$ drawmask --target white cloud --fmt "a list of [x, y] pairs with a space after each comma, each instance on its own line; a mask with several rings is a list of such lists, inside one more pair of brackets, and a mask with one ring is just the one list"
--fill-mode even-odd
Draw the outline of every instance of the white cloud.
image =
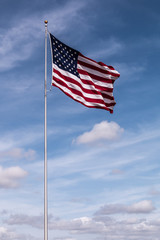
[[146, 200], [139, 202], [127, 207], [127, 213], [148, 213], [152, 212], [155, 208], [152, 203], [152, 201]]
[[19, 236], [14, 232], [10, 230], [9, 230], [5, 227], [0, 227], [0, 239], [3, 240], [18, 240], [19, 239], [20, 240]]
[[123, 175], [124, 173], [125, 172], [119, 169], [112, 169], [111, 174], [116, 175]]
[[160, 195], [160, 190], [157, 189], [153, 187], [151, 187], [150, 191], [149, 189], [149, 194], [153, 196], [157, 196]]
[[[43, 228], [43, 217], [42, 215], [38, 216], [31, 216], [23, 214], [19, 215], [21, 214], [14, 214], [16, 215], [11, 215], [8, 220], [7, 220], [4, 222], [10, 225], [29, 225], [33, 226], [37, 228]], [[48, 218], [49, 220], [49, 217]]]
[[26, 240], [40, 240], [40, 238], [37, 238], [29, 234], [20, 234], [15, 231], [12, 230], [14, 229], [9, 229], [5, 227], [0, 227], [0, 240], [23, 240], [21, 239]]
[[155, 208], [152, 203], [152, 201], [146, 200], [130, 205], [115, 204], [105, 205], [98, 210], [95, 214], [96, 215], [105, 215], [121, 213], [136, 214], [140, 214], [145, 213], [143, 214], [151, 213]]
[[84, 3], [75, 3], [71, 1], [67, 3], [60, 9], [56, 9], [47, 13], [47, 17], [43, 12], [41, 16], [32, 16], [22, 19], [17, 24], [17, 22], [9, 29], [1, 31], [0, 38], [0, 60], [1, 58], [0, 67], [0, 71], [4, 71], [12, 68], [16, 66], [21, 61], [23, 61], [31, 57], [34, 52], [34, 49], [38, 46], [42, 45], [42, 33], [44, 35], [44, 21], [40, 21], [40, 19], [48, 19], [50, 28], [55, 32], [61, 32], [65, 30], [72, 22], [74, 17], [76, 19], [77, 14], [79, 14], [79, 10], [84, 6]]
[[143, 238], [148, 239], [146, 240], [154, 239], [158, 240], [159, 233], [158, 226], [152, 222], [145, 219], [133, 219], [121, 220], [119, 221], [115, 219], [109, 218], [97, 218], [81, 217], [83, 218], [74, 219], [69, 221], [59, 220], [55, 221], [53, 225], [53, 229], [63, 230], [63, 231], [67, 230], [70, 231], [70, 235], [79, 235], [83, 234], [82, 238], [83, 240], [86, 233], [89, 239], [93, 239], [93, 235], [95, 239], [104, 239], [102, 238], [108, 236], [108, 239], [114, 240], [116, 239], [127, 240], [125, 239], [131, 240], [133, 239], [133, 235], [135, 240], [139, 240]]
[[19, 159], [26, 158], [24, 159], [33, 160], [35, 158], [36, 154], [36, 152], [34, 150], [30, 149], [26, 151], [22, 148], [14, 148], [7, 151], [4, 151], [0, 152], [0, 158], [4, 158]]
[[31, 152], [35, 150], [30, 149], [26, 151], [26, 150], [22, 147], [37, 141], [43, 137], [42, 126], [40, 125], [41, 126], [35, 125], [37, 126], [32, 126], [29, 128], [22, 128], [16, 129], [12, 131], [7, 131], [3, 134], [1, 135], [0, 140], [0, 151], [2, 155], [6, 153], [7, 156], [9, 153], [9, 151], [12, 156], [15, 155], [12, 153], [16, 152], [18, 156], [18, 152], [24, 155], [28, 156], [33, 154], [35, 153]]
[[0, 188], [14, 188], [19, 186], [19, 180], [20, 180], [26, 176], [27, 176], [27, 172], [25, 171], [21, 168], [17, 166], [14, 167], [4, 168], [1, 166], [0, 167]]
[[[117, 52], [122, 51], [124, 49], [124, 45], [120, 42], [118, 41], [114, 38], [110, 38], [109, 40], [104, 40], [100, 42], [102, 43], [98, 44], [102, 47], [101, 48], [100, 50], [95, 50], [94, 53], [89, 53], [89, 57], [94, 58], [92, 59], [97, 59], [98, 62], [97, 56], [102, 58], [107, 57], [107, 58], [115, 54], [117, 54]], [[103, 50], [102, 48], [103, 45]]]
[[65, 237], [61, 236], [62, 237], [56, 237], [53, 239], [58, 240], [76, 240], [76, 238], [69, 237]]
[[113, 122], [102, 121], [101, 123], [95, 124], [92, 130], [88, 132], [86, 132], [79, 136], [76, 140], [77, 143], [80, 144], [95, 143], [100, 142], [104, 140], [110, 141], [117, 140], [123, 132], [124, 131], [117, 123]]
[[[2, 60], [0, 64], [0, 69], [1, 71], [9, 69], [13, 67], [20, 61], [21, 61], [25, 60], [29, 58], [33, 50], [35, 43], [36, 37], [35, 39], [33, 30], [36, 30], [34, 25], [31, 25], [31, 24], [30, 20], [25, 20], [18, 24], [19, 25], [13, 27], [7, 31], [2, 35], [1, 33], [0, 38], [1, 42], [0, 49], [0, 56]], [[37, 34], [39, 37], [39, 30]], [[33, 27], [31, 30], [31, 26]]]
[[[54, 239], [84, 239], [86, 235], [88, 239], [98, 239], [105, 240], [107, 235], [109, 239], [113, 240], [117, 239], [124, 240], [128, 239], [129, 240], [133, 240], [133, 235], [135, 240], [139, 240], [144, 239], [148, 240], [152, 239], [157, 240], [159, 239], [159, 221], [151, 220], [147, 220], [146, 218], [140, 219], [135, 217], [124, 219], [126, 218], [120, 218], [116, 219], [105, 216], [86, 217], [86, 216], [78, 218], [68, 219], [66, 220], [57, 218], [55, 219], [51, 216], [49, 219], [49, 226], [51, 237], [52, 235], [52, 229], [54, 232]], [[19, 216], [15, 215], [8, 220], [8, 224], [23, 224], [34, 227], [39, 229], [42, 222], [42, 216], [33, 216], [23, 215]], [[69, 236], [60, 238], [58, 233], [62, 233], [63, 232]], [[36, 221], [40, 222], [39, 219], [41, 222], [40, 226]], [[11, 223], [11, 219], [14, 221]]]
[[144, 63], [140, 65], [137, 63], [132, 64], [128, 63], [116, 63], [116, 65], [118, 68], [120, 72], [121, 76], [121, 78], [119, 82], [118, 80], [118, 84], [124, 84], [125, 81], [134, 81], [139, 80], [140, 77], [141, 79], [141, 74], [145, 72], [146, 68], [145, 63]]

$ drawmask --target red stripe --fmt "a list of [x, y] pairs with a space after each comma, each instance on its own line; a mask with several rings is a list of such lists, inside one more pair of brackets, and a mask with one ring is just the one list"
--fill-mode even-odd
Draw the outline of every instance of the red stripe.
[[[113, 110], [107, 107], [103, 106], [89, 106], [82, 102], [76, 99], [75, 99], [69, 94], [62, 89], [60, 90], [63, 92], [68, 96], [74, 100], [82, 104], [87, 107], [92, 108], [94, 108], [106, 110], [110, 112], [112, 115], [113, 111]], [[52, 82], [52, 86], [59, 88], [60, 87], [58, 87], [53, 83]]]
[[111, 66], [107, 65], [102, 62], [98, 62], [98, 63], [100, 66], [104, 66], [108, 68], [113, 71], [113, 70], [117, 72], [118, 73], [114, 73], [112, 74], [116, 74], [118, 78], [119, 76], [120, 78], [120, 73], [117, 71]]
[[115, 80], [113, 80], [102, 77], [95, 75], [92, 73], [90, 73], [85, 70], [77, 68], [77, 71], [81, 74], [91, 76], [89, 77], [93, 79], [104, 83], [108, 83], [113, 84]]
[[102, 93], [101, 91], [101, 96], [102, 94], [103, 98], [106, 98], [110, 100], [114, 100], [114, 97], [107, 94], [108, 93]]
[[81, 74], [88, 76], [93, 80], [91, 81], [90, 81], [92, 85], [93, 85], [98, 89], [102, 91], [106, 91], [111, 92], [113, 91], [113, 86], [112, 88], [104, 87], [106, 86], [101, 86], [95, 83], [94, 80], [101, 82], [105, 83], [109, 83], [107, 82], [102, 80], [102, 82], [100, 79], [100, 77], [98, 77], [83, 70], [77, 69], [77, 70], [79, 73], [81, 77], [82, 82], [83, 81], [86, 79], [83, 79], [83, 76]]
[[[101, 62], [97, 62], [94, 60], [87, 57], [80, 53], [79, 54], [80, 56], [89, 60], [92, 62], [93, 62], [101, 66], [104, 66], [110, 69], [110, 70], [114, 70], [117, 71], [111, 66], [109, 66]], [[117, 77], [121, 76], [119, 75], [121, 74], [117, 73]], [[113, 74], [115, 74], [114, 72]]]
[[[83, 92], [90, 94], [96, 94], [101, 95], [105, 98], [108, 98], [110, 100], [114, 100], [114, 97], [107, 94], [107, 91], [106, 93], [102, 93], [99, 88], [97, 91], [97, 89], [93, 90], [95, 89], [91, 90], [93, 89], [87, 89], [82, 86], [79, 82], [73, 79], [62, 74], [58, 70], [54, 69], [54, 72], [63, 79], [68, 82], [71, 83], [75, 84], [81, 88]], [[91, 86], [92, 83], [92, 85], [94, 84], [90, 81], [84, 81], [86, 84], [87, 85]]]
[[[76, 99], [75, 99], [69, 94], [63, 91], [63, 89], [60, 90], [63, 92], [68, 96], [74, 100], [89, 108], [94, 108], [106, 110], [109, 111], [112, 115], [113, 111], [113, 110], [107, 107], [103, 106], [89, 106], [82, 102]], [[52, 84], [53, 86], [58, 87], [56, 85]]]
[[[109, 88], [102, 86], [100, 86], [95, 83], [91, 80], [88, 80], [84, 79], [81, 77], [80, 79], [84, 85], [85, 84], [91, 86], [91, 85], [95, 87], [95, 89], [99, 90], [97, 91], [102, 91], [113, 92], [113, 88]], [[53, 69], [53, 73], [54, 72], [64, 79], [65, 80], [69, 82], [74, 83], [81, 87], [81, 85], [75, 80], [62, 74], [62, 73], [55, 69]], [[88, 72], [85, 72], [85, 75], [88, 75], [93, 79], [89, 74], [86, 73]], [[79, 70], [78, 71], [79, 73]], [[84, 71], [83, 72], [84, 74]]]
[[[57, 70], [54, 69], [54, 72], [59, 76], [66, 81], [70, 83], [72, 83], [78, 86], [82, 89], [83, 92], [91, 94], [96, 94], [101, 95], [101, 93], [95, 89], [88, 89], [84, 88], [82, 84], [81, 84], [77, 81], [76, 80], [66, 76], [62, 74]], [[92, 81], [87, 81], [89, 82], [88, 84], [86, 80], [84, 84], [91, 86], [91, 84], [94, 85], [90, 82]]]
[[[99, 103], [103, 104], [107, 107], [110, 107], [115, 105], [115, 102], [111, 103], [106, 103], [102, 100], [100, 99], [96, 99], [85, 97], [81, 92], [76, 89], [71, 88], [64, 82], [54, 76], [53, 75], [53, 80], [62, 86], [65, 87], [71, 91], [72, 93], [82, 97], [86, 102], [95, 103]], [[55, 83], [51, 84], [54, 85], [54, 84]]]
[[[119, 77], [119, 74], [116, 74], [109, 71], [105, 69], [103, 69], [99, 67], [99, 68], [95, 66], [88, 63], [82, 61], [78, 59], [78, 64], [79, 64], [86, 67], [91, 69], [94, 70], [95, 70], [101, 73], [108, 75], [110, 75], [116, 78]], [[111, 80], [112, 82], [116, 80]], [[100, 66], [102, 67], [101, 64]], [[97, 64], [99, 64], [98, 62]]]

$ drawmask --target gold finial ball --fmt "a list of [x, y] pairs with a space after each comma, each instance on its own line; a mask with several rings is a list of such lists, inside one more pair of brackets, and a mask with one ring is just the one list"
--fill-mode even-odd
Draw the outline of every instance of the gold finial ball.
[[47, 24], [48, 22], [49, 21], [45, 20], [44, 23]]

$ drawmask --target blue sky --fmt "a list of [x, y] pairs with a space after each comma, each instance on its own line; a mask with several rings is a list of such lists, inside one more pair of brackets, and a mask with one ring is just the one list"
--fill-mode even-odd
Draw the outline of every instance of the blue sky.
[[114, 96], [117, 103], [112, 114], [104, 110], [90, 109], [74, 101], [65, 95], [58, 89], [53, 87], [50, 92], [51, 74], [51, 54], [48, 40], [48, 173], [48, 200], [49, 240], [79, 240], [83, 239], [94, 240], [159, 240], [160, 210], [160, 177], [159, 152], [160, 130], [159, 95], [160, 84], [159, 79], [160, 29], [159, 1], [137, 0], [132, 1], [122, 0], [79, 1], [75, 0], [17, 1], [1, 0], [0, 47], [0, 80], [1, 84], [0, 93], [0, 113], [1, 117], [0, 132], [0, 211], [1, 215], [0, 224], [0, 240], [43, 240], [43, 164], [44, 105], [44, 20], [48, 20], [48, 28], [50, 32], [63, 42], [87, 56], [97, 61], [101, 61], [114, 67], [121, 75], [114, 85]]

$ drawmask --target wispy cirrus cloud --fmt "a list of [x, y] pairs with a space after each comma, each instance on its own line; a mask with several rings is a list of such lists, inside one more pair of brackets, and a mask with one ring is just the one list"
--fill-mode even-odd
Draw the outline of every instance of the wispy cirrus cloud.
[[[11, 132], [11, 130], [1, 134], [0, 139], [0, 154], [1, 158], [3, 156], [9, 157], [9, 155], [15, 157], [16, 155], [20, 157], [23, 156], [24, 158], [29, 157], [34, 157], [35, 153], [36, 154], [35, 150], [29, 147], [27, 148], [28, 145], [38, 142], [42, 142], [43, 140], [43, 125], [39, 124], [41, 125], [29, 125], [31, 126], [24, 128], [25, 127], [14, 128]], [[53, 135], [60, 134], [58, 133], [62, 130], [60, 129], [56, 130], [52, 130], [52, 129], [48, 131], [48, 136]]]
[[[31, 21], [29, 20], [24, 20], [17, 25], [12, 27], [6, 31], [4, 29], [3, 36], [1, 33], [0, 38], [1, 42], [0, 47], [0, 56], [3, 61], [1, 61], [0, 66], [0, 71], [4, 71], [10, 69], [14, 67], [21, 61], [23, 61], [29, 58], [33, 51], [33, 49], [36, 43], [36, 39], [34, 36], [34, 31], [32, 30], [36, 30], [34, 25], [33, 24], [31, 28]], [[39, 29], [38, 33], [41, 31]], [[39, 34], [37, 34], [37, 38], [38, 36]]]
[[102, 47], [99, 49], [95, 48], [94, 52], [91, 53], [87, 53], [90, 55], [88, 56], [94, 59], [97, 59], [97, 57], [102, 59], [103, 58], [107, 58], [118, 53], [118, 55], [120, 51], [124, 50], [124, 44], [117, 39], [116, 39], [112, 37], [108, 40], [109, 39], [105, 40], [103, 40], [98, 44]]
[[[9, 29], [5, 30], [5, 29], [1, 32], [0, 37], [0, 56], [1, 60], [0, 65], [0, 71], [5, 71], [11, 69], [16, 66], [22, 61], [24, 61], [28, 59], [34, 54], [34, 50], [39, 46], [39, 48], [43, 44], [40, 40], [44, 34], [44, 21], [46, 19], [48, 20], [50, 25], [50, 29], [57, 33], [60, 33], [68, 28], [72, 22], [76, 18], [79, 11], [81, 9], [85, 6], [85, 3], [76, 3], [76, 4], [72, 1], [65, 3], [61, 9], [58, 8], [54, 10], [49, 11], [46, 16], [43, 10], [40, 17], [38, 12], [37, 15], [32, 15], [28, 18], [22, 18], [17, 24], [17, 20]], [[41, 18], [43, 21], [40, 21]]]

